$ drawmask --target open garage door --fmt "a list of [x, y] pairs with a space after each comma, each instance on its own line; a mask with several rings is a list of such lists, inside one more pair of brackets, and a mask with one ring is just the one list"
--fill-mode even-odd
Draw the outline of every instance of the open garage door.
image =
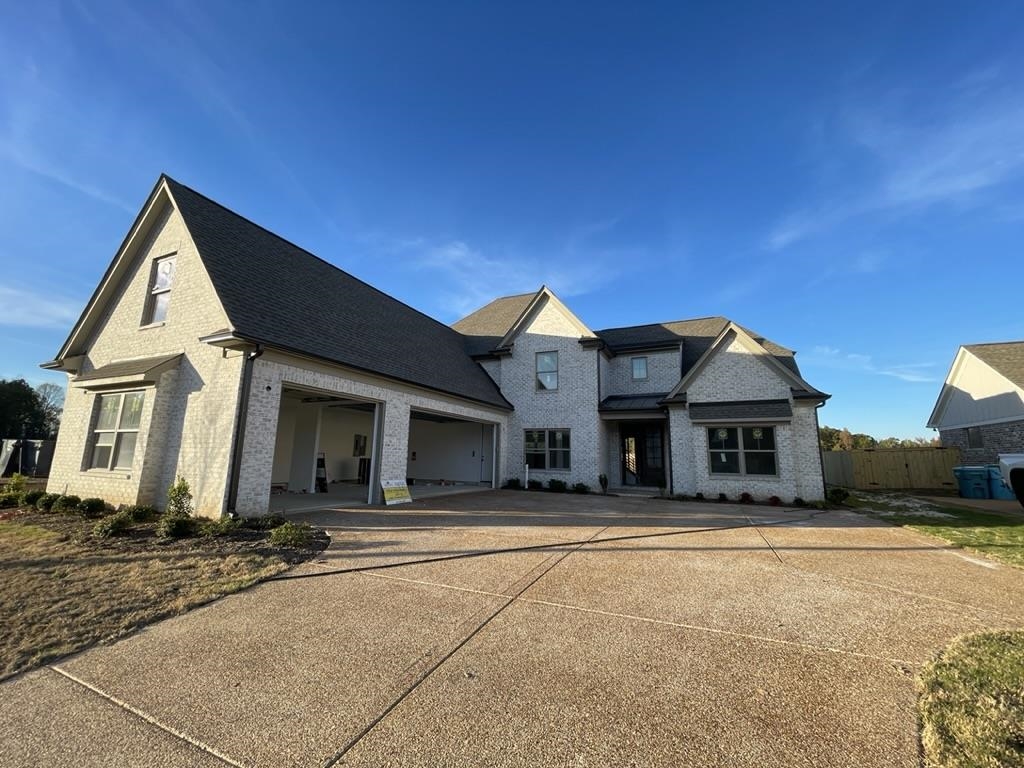
[[370, 498], [375, 427], [379, 405], [375, 403], [297, 389], [285, 388], [282, 393], [271, 482], [270, 511], [283, 511], [326, 506], [347, 506], [367, 503]]
[[408, 445], [407, 477], [411, 494], [415, 498], [467, 490], [495, 487], [496, 425], [461, 419], [438, 413], [413, 410], [410, 414], [410, 427]]

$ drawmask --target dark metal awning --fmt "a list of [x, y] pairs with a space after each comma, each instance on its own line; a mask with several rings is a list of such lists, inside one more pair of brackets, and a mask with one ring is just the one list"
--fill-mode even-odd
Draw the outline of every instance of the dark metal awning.
[[700, 403], [690, 403], [688, 407], [691, 422], [720, 422], [789, 421], [792, 417], [792, 410], [789, 400], [754, 400], [752, 401], [739, 401]]
[[638, 395], [618, 395], [606, 397], [599, 406], [599, 412], [612, 413], [638, 411], [660, 411], [662, 407], [658, 404], [664, 399], [667, 393], [654, 393]]

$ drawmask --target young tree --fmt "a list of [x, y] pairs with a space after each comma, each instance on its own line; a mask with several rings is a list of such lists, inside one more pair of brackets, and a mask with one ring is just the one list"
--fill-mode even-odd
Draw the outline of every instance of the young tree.
[[64, 389], [57, 384], [46, 382], [38, 386], [35, 390], [46, 418], [47, 437], [56, 437], [59, 428], [65, 396]]

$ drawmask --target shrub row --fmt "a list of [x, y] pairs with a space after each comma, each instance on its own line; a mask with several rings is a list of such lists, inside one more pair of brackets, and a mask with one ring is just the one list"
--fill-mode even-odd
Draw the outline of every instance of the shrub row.
[[[547, 490], [552, 492], [563, 493], [570, 490], [568, 484], [564, 481], [557, 479], [549, 479], [547, 485]], [[523, 486], [519, 478], [508, 478], [502, 488], [508, 490], [522, 490]], [[590, 486], [584, 483], [576, 483], [571, 488], [572, 492], [579, 494], [586, 494], [590, 492]], [[528, 488], [531, 490], [544, 490], [544, 484], [538, 480], [532, 479], [528, 481]]]

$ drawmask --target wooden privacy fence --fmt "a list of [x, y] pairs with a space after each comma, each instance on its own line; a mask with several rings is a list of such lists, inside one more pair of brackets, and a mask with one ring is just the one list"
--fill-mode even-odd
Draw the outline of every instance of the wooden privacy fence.
[[864, 490], [893, 489], [955, 489], [957, 485], [952, 469], [961, 463], [958, 448], [921, 447], [917, 448], [870, 449], [845, 451], [826, 451], [822, 453], [826, 484]]

